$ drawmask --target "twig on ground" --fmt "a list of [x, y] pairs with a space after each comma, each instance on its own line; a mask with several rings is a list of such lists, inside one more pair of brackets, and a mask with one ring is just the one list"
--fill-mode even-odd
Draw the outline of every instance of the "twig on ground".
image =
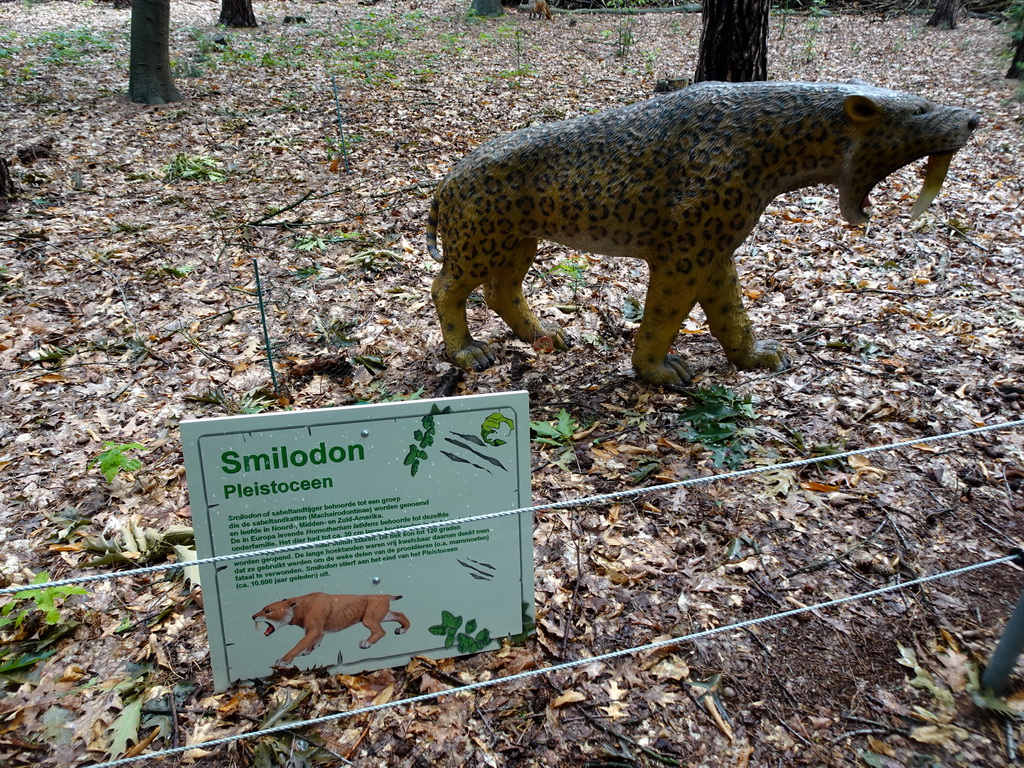
[[676, 759], [668, 757], [657, 751], [643, 745], [602, 721], [584, 710], [580, 712], [588, 722], [598, 729], [619, 740], [628, 744], [633, 748], [638, 750], [652, 759], [666, 765], [679, 766], [683, 766], [682, 762]]
[[823, 560], [817, 561], [788, 572], [784, 575], [788, 578], [799, 574], [821, 569], [827, 566], [838, 562], [848, 557], [855, 551], [865, 546], [874, 539], [881, 530], [889, 521], [885, 518], [869, 535], [853, 546], [833, 557]]

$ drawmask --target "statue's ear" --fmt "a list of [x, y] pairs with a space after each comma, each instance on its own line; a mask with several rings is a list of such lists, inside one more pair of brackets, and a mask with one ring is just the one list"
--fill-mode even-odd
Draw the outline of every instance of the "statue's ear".
[[863, 95], [849, 95], [844, 101], [844, 110], [848, 118], [855, 124], [864, 124], [872, 121], [882, 114], [882, 108], [872, 99]]

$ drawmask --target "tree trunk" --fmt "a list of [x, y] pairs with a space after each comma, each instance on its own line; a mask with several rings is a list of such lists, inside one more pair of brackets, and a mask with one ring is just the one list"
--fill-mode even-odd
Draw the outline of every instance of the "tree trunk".
[[497, 17], [505, 15], [501, 4], [501, 0], [472, 0], [472, 4], [469, 11], [470, 15], [490, 17]]
[[[1024, 78], [1024, 28], [1022, 28], [1018, 37], [1014, 56], [1006, 76], [1007, 78], [1016, 79]], [[1021, 26], [1024, 27], [1024, 21]]]
[[229, 27], [242, 27], [253, 28], [258, 26], [252, 6], [252, 0], [222, 0], [218, 24]]
[[770, 0], [704, 0], [702, 17], [702, 33], [694, 82], [713, 80], [739, 82], [767, 80], [767, 38], [769, 18]]
[[955, 29], [957, 25], [957, 18], [960, 8], [960, 0], [937, 0], [936, 7], [932, 15], [927, 22], [925, 26], [934, 27], [944, 26], [948, 29]]
[[10, 174], [8, 164], [4, 158], [0, 156], [0, 213], [4, 213], [10, 208], [10, 202], [16, 198], [18, 191]]
[[162, 104], [180, 100], [180, 95], [174, 84], [169, 63], [169, 32], [170, 0], [132, 0], [130, 55], [129, 96], [132, 102], [151, 104]]

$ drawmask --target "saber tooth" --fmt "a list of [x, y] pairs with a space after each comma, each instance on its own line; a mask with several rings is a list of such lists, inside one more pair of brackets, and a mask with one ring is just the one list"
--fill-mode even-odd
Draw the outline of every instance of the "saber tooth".
[[937, 196], [945, 179], [954, 153], [949, 152], [929, 156], [927, 165], [925, 178], [919, 195], [911, 211], [911, 221], [916, 220], [929, 206]]

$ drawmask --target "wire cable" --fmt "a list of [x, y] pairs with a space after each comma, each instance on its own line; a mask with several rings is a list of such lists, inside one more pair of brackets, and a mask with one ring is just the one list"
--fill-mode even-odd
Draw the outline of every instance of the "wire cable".
[[617, 650], [502, 677], [478, 681], [446, 690], [421, 694], [407, 698], [368, 706], [345, 712], [337, 712], [315, 718], [281, 724], [260, 730], [238, 734], [195, 744], [170, 748], [145, 754], [92, 765], [88, 768], [115, 768], [143, 760], [153, 760], [180, 754], [195, 749], [208, 750], [239, 741], [325, 724], [340, 719], [375, 713], [402, 706], [412, 705], [441, 698], [573, 669], [580, 666], [610, 661], [621, 657], [694, 642], [719, 634], [797, 616], [804, 613], [827, 609], [847, 603], [921, 585], [934, 580], [960, 575], [980, 569], [1013, 562], [1018, 558], [1017, 552], [1002, 557], [820, 603], [696, 632], [689, 635], [661, 640], [643, 645]]
[[385, 537], [415, 533], [455, 525], [464, 525], [498, 519], [513, 515], [523, 515], [543, 511], [601, 504], [646, 494], [662, 492], [719, 481], [772, 472], [878, 452], [892, 450], [999, 430], [1012, 429], [1024, 426], [1024, 418], [1013, 421], [977, 427], [816, 457], [812, 457], [683, 480], [521, 508], [383, 530], [243, 552], [232, 553], [187, 561], [160, 564], [130, 570], [78, 576], [37, 584], [29, 584], [0, 588], [0, 596], [10, 595], [31, 589], [36, 590], [180, 570], [190, 567], [339, 545]]

